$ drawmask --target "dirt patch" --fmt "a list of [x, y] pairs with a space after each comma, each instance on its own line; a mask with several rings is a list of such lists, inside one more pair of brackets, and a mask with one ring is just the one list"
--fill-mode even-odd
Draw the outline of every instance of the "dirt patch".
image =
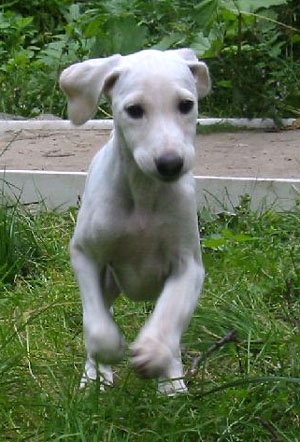
[[[296, 129], [279, 132], [268, 132], [244, 131], [233, 133], [217, 133], [196, 135], [196, 159], [193, 171], [195, 175], [284, 178], [300, 178], [300, 131]], [[106, 130], [85, 130], [76, 129], [55, 131], [43, 130], [30, 130], [8, 131], [0, 134], [0, 169], [21, 169], [59, 171], [86, 171], [89, 164], [96, 151], [103, 146], [109, 137], [110, 131]]]
[[271, 133], [267, 132], [245, 131], [234, 133], [226, 133], [203, 135], [197, 137], [196, 161], [195, 174], [202, 175], [245, 177], [288, 178], [300, 178], [300, 130], [290, 130], [288, 131], [277, 132]]

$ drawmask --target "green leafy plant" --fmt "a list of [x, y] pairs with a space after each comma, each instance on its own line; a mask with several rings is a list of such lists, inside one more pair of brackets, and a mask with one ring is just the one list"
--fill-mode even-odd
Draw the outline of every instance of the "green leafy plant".
[[0, 8], [0, 54], [2, 58], [0, 77], [2, 88], [0, 108], [3, 112], [31, 117], [41, 113], [51, 112], [59, 116], [65, 116], [65, 100], [58, 86], [58, 75], [64, 67], [74, 62], [90, 57], [108, 56], [116, 52], [126, 54], [145, 48], [166, 49], [185, 46], [193, 48], [199, 57], [204, 58], [209, 66], [213, 81], [212, 93], [202, 102], [201, 113], [217, 117], [232, 116], [271, 117], [278, 121], [283, 117], [299, 116], [300, 40], [300, 6], [298, 0], [188, 0], [184, 2], [177, 0], [162, 0], [154, 2], [115, 0], [76, 2], [69, 0], [60, 1], [55, 0], [45, 1], [29, 0], [26, 4], [6, 3]]

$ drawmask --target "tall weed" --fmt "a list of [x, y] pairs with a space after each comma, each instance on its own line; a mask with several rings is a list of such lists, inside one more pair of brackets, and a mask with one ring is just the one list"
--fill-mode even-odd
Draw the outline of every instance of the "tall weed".
[[2, 197], [2, 200], [0, 204], [0, 283], [13, 282], [17, 275], [25, 274], [30, 271], [30, 263], [34, 255], [37, 256], [38, 248], [34, 232], [31, 228], [29, 216], [18, 203], [11, 204]]
[[[65, 240], [57, 238], [56, 233], [56, 224], [55, 217], [60, 215], [39, 212], [44, 207], [40, 207], [33, 212], [28, 209], [19, 202], [13, 202], [0, 195], [0, 285], [14, 282], [20, 277], [33, 277], [42, 267], [47, 265], [59, 255], [61, 256], [61, 248], [66, 246]], [[63, 239], [66, 232], [62, 232]], [[68, 260], [67, 253], [64, 260]], [[47, 225], [46, 219], [50, 224]]]

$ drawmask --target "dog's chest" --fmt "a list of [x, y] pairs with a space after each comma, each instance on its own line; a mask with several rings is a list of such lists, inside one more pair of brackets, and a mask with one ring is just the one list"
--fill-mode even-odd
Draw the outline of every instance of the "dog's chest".
[[178, 243], [174, 237], [176, 234], [172, 231], [172, 227], [169, 222], [146, 217], [139, 215], [132, 216], [120, 223], [119, 227], [115, 228], [114, 236], [106, 244], [107, 259], [122, 290], [129, 297], [135, 300], [155, 299], [162, 290], [164, 283], [170, 272], [172, 264], [176, 259]]

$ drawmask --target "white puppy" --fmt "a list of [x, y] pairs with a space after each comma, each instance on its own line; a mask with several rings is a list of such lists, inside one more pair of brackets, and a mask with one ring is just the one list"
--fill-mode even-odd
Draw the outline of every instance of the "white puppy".
[[147, 50], [126, 56], [117, 55], [101, 59], [95, 59], [75, 64], [63, 71], [60, 80], [61, 89], [67, 94], [69, 118], [78, 126], [95, 115], [99, 98], [103, 93], [111, 101], [114, 119], [114, 129], [108, 144], [96, 154], [90, 167], [78, 220], [71, 244], [72, 264], [78, 280], [83, 303], [83, 320], [87, 357], [84, 374], [81, 381], [82, 387], [90, 379], [95, 379], [99, 370], [104, 383], [113, 383], [113, 374], [110, 365], [124, 356], [125, 342], [112, 317], [111, 306], [121, 292], [134, 301], [157, 300], [154, 310], [131, 347], [131, 360], [136, 371], [145, 377], [158, 377], [160, 391], [169, 394], [186, 391], [180, 352], [181, 336], [191, 317], [203, 284], [204, 275], [199, 242], [194, 181], [191, 172], [194, 156], [194, 142], [197, 113], [197, 100], [208, 93], [210, 86], [208, 68], [188, 49], [166, 51]]

